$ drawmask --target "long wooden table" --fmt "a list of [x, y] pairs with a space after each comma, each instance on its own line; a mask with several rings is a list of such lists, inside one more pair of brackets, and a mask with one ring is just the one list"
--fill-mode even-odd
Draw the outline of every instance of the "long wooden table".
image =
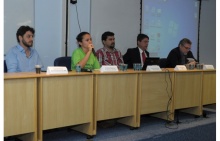
[[31, 73], [5, 73], [4, 76], [4, 135], [5, 137], [15, 135], [21, 135], [22, 140], [31, 141], [36, 141], [37, 139], [37, 77], [34, 75], [29, 74]]
[[183, 111], [193, 114], [198, 115], [202, 115], [202, 75], [202, 71], [200, 70], [189, 70], [187, 71], [177, 71], [175, 72], [174, 83], [175, 81], [174, 88], [174, 108], [175, 110], [180, 109], [184, 109]]
[[216, 102], [216, 71], [214, 70], [209, 71], [209, 70], [207, 71], [203, 71], [203, 79], [202, 83], [203, 81], [202, 88], [202, 105], [204, 105], [215, 104]]
[[110, 73], [106, 73], [94, 72], [95, 76], [94, 82], [95, 106], [95, 121], [105, 120], [109, 119], [118, 118], [123, 118], [117, 121], [133, 127], [137, 127], [137, 101], [138, 73], [134, 72], [135, 71], [127, 70], [129, 71], [122, 72]]
[[174, 110], [182, 110], [197, 115], [201, 115], [202, 111], [203, 105], [212, 104], [216, 103], [216, 81], [216, 71], [210, 71], [196, 70], [188, 71], [175, 71], [172, 69], [164, 69], [160, 72], [152, 72], [128, 70], [124, 72], [108, 73], [101, 73], [98, 71], [91, 73], [82, 73], [70, 72], [64, 75], [46, 75], [46, 73], [37, 74], [33, 73], [4, 73], [4, 136], [20, 135], [22, 139], [29, 141], [39, 141], [43, 140], [43, 131], [56, 128], [65, 127], [69, 127], [89, 135], [95, 135], [97, 131], [97, 121], [117, 118], [119, 122], [134, 127], [140, 127], [140, 116], [144, 114], [150, 114], [168, 120], [174, 120]]
[[41, 74], [38, 83], [38, 139], [43, 141], [43, 130], [45, 130], [63, 127], [72, 126], [72, 128], [81, 132], [85, 133], [89, 135], [94, 135], [95, 133], [94, 129], [93, 104], [94, 99], [93, 94], [93, 73], [83, 73], [69, 72], [69, 74], [63, 75], [46, 75], [45, 73]]
[[[164, 69], [160, 72], [151, 72], [141, 71], [139, 74], [139, 79], [138, 86], [139, 84], [138, 93], [138, 115], [149, 114], [150, 114], [157, 113], [152, 116], [154, 116], [168, 120], [172, 120], [174, 119], [173, 108], [173, 91], [174, 77], [174, 73], [172, 70]], [[138, 116], [138, 125], [140, 125], [140, 116]]]

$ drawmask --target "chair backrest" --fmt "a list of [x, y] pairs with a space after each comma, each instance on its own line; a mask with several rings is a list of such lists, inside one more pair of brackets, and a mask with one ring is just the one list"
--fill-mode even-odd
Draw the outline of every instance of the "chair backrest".
[[7, 71], [7, 67], [5, 59], [4, 61], [4, 71], [6, 74]]
[[166, 64], [167, 58], [160, 58], [159, 63], [160, 68], [166, 68]]
[[66, 66], [68, 70], [71, 70], [71, 57], [58, 57], [60, 58], [56, 58], [54, 61], [54, 66]]

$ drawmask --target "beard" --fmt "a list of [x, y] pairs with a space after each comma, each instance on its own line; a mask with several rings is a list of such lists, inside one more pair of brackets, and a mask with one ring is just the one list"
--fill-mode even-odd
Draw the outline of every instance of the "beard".
[[108, 47], [113, 48], [115, 47], [115, 43], [113, 43]]
[[33, 41], [31, 41], [28, 43], [24, 40], [22, 40], [22, 42], [25, 46], [29, 48], [32, 47], [33, 43]]

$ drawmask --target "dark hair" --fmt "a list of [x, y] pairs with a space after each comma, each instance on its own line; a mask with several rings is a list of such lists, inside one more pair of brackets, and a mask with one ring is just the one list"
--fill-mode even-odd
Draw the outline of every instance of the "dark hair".
[[149, 37], [145, 34], [138, 34], [137, 38], [137, 42], [140, 41], [140, 43], [143, 39], [148, 38], [149, 40]]
[[19, 41], [20, 43], [19, 39], [19, 36], [22, 36], [22, 38], [24, 34], [28, 31], [32, 32], [34, 34], [35, 32], [34, 28], [27, 26], [21, 26], [17, 31], [16, 35], [18, 43]]
[[192, 43], [189, 39], [185, 38], [184, 38], [179, 42], [178, 47], [181, 45], [185, 46], [183, 45], [186, 44], [186, 43], [191, 45]]
[[[86, 32], [82, 32], [78, 34], [76, 38], [77, 42], [82, 42], [83, 36], [87, 34], [91, 35], [89, 34], [91, 33]], [[81, 47], [80, 43], [79, 46], [80, 47]]]
[[101, 39], [102, 41], [107, 39], [108, 36], [114, 36], [114, 33], [109, 31], [107, 31], [103, 33], [101, 37]]

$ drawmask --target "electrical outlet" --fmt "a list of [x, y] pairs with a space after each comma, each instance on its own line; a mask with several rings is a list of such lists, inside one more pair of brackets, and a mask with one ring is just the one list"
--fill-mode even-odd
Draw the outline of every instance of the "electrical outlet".
[[77, 0], [70, 0], [71, 5], [72, 4], [76, 4], [77, 2]]

